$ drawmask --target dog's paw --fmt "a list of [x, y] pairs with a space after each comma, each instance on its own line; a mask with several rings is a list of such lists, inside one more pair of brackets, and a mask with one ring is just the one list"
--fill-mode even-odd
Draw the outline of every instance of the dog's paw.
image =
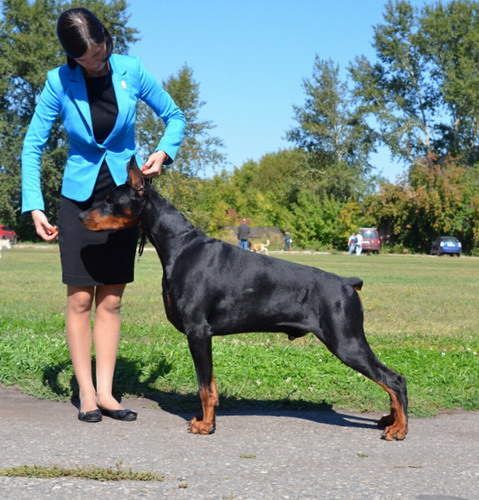
[[197, 417], [194, 417], [189, 423], [189, 432], [195, 434], [207, 435], [215, 433], [215, 422], [208, 422], [204, 421]]
[[389, 441], [400, 441], [406, 439], [407, 431], [407, 429], [399, 429], [394, 426], [392, 426], [385, 429], [382, 435], [382, 439]]
[[408, 431], [407, 425], [401, 425], [397, 423], [393, 423], [393, 424], [385, 428], [382, 435], [382, 439], [389, 441], [399, 441], [405, 439]]
[[391, 413], [382, 417], [378, 422], [378, 426], [385, 429], [384, 430], [382, 435], [382, 439], [389, 441], [401, 440], [405, 439], [408, 431], [407, 418], [401, 419], [397, 419], [396, 412], [392, 411]]

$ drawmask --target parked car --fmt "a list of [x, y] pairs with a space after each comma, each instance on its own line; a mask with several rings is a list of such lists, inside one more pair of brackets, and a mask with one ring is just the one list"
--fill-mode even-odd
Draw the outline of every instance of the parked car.
[[363, 239], [362, 246], [362, 253], [379, 253], [381, 246], [381, 242], [378, 230], [375, 228], [361, 228], [359, 231]]
[[450, 236], [440, 236], [433, 241], [431, 245], [430, 254], [440, 256], [445, 254], [461, 256], [462, 247], [461, 243], [457, 238]]
[[0, 225], [0, 239], [9, 239], [12, 244], [15, 244], [17, 241], [17, 235], [15, 231], [9, 227], [5, 225]]

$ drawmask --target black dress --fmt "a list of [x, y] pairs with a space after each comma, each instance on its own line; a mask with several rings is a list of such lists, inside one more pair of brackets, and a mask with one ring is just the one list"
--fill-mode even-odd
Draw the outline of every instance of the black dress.
[[[103, 162], [91, 197], [82, 203], [62, 196], [59, 217], [59, 240], [63, 283], [75, 286], [90, 286], [119, 284], [132, 282], [134, 278], [134, 264], [138, 234], [138, 228], [127, 229], [114, 232], [95, 232], [87, 230], [80, 222], [79, 213], [101, 203], [105, 197], [115, 186], [106, 162]], [[118, 112], [117, 104], [110, 74], [102, 77], [85, 78], [90, 106], [94, 135], [96, 140], [100, 145], [107, 138], [114, 126]]]

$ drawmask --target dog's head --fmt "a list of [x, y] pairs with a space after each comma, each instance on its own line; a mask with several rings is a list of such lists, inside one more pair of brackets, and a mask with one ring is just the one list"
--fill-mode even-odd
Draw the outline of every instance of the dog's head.
[[86, 228], [93, 231], [116, 230], [134, 227], [138, 225], [140, 216], [147, 202], [147, 183], [145, 178], [136, 163], [135, 156], [132, 156], [127, 166], [128, 178], [126, 183], [113, 189], [107, 196], [102, 204], [96, 207], [80, 213], [79, 217]]

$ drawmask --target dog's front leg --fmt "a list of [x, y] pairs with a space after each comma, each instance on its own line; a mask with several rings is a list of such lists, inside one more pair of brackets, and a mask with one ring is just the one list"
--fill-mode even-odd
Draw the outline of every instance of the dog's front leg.
[[189, 348], [194, 362], [197, 375], [199, 389], [199, 393], [202, 405], [202, 414], [195, 417], [189, 422], [189, 429], [191, 433], [200, 434], [212, 434], [215, 430], [215, 407], [218, 403], [218, 394], [216, 384], [213, 375], [212, 350], [212, 340], [211, 336], [197, 335], [188, 335]]

